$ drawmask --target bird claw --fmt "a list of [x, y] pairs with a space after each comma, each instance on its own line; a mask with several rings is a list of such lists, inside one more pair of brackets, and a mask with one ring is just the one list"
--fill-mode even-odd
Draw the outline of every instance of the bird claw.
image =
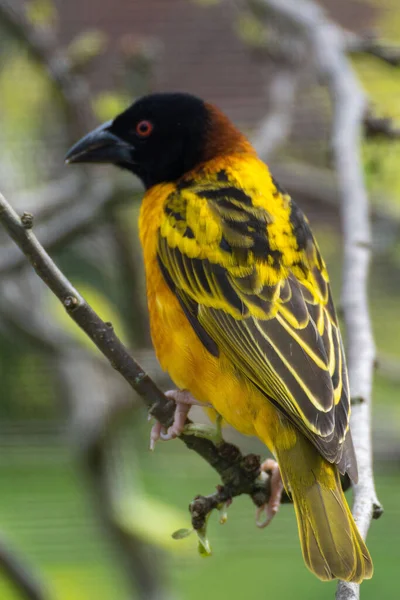
[[167, 441], [173, 439], [177, 436], [176, 432], [172, 430], [173, 426], [167, 429], [161, 423], [157, 422], [152, 426], [150, 437], [150, 450], [153, 451], [158, 440]]
[[156, 443], [160, 440], [163, 441], [168, 441], [174, 439], [179, 436], [182, 432], [179, 427], [176, 426], [175, 423], [171, 426], [168, 429], [158, 422], [156, 422], [153, 426], [151, 430], [150, 437], [150, 449], [152, 452], [155, 448]]
[[204, 404], [198, 401], [186, 390], [169, 390], [164, 394], [169, 398], [171, 398], [175, 401], [176, 405], [173, 424], [168, 429], [158, 422], [153, 425], [150, 436], [150, 450], [154, 450], [157, 440], [168, 441], [180, 436], [183, 433], [190, 408], [194, 405], [204, 406]]
[[[261, 466], [261, 471], [268, 472], [270, 473], [270, 484], [271, 494], [268, 503], [258, 508], [256, 512], [256, 525], [260, 528], [264, 528], [268, 526], [279, 510], [283, 488], [283, 484], [278, 463], [272, 459], [266, 459]], [[260, 518], [263, 513], [265, 513], [265, 517], [262, 521]]]

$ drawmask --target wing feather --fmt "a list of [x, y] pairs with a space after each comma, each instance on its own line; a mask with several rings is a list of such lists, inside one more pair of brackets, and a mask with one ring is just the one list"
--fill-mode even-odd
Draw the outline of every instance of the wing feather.
[[248, 379], [304, 433], [327, 459], [351, 470], [350, 476], [356, 477], [355, 456], [342, 457], [343, 449], [351, 453], [352, 447], [348, 432], [350, 408], [347, 375], [342, 343], [324, 264], [307, 222], [289, 197], [276, 191], [273, 196], [275, 214], [270, 214], [266, 207], [253, 205], [251, 194], [216, 178], [214, 182], [208, 182], [205, 188], [198, 183], [183, 188], [171, 195], [165, 206], [165, 217], [159, 232], [158, 255], [161, 269], [168, 284], [176, 295], [188, 319], [202, 343], [214, 356], [223, 351], [242, 375]]

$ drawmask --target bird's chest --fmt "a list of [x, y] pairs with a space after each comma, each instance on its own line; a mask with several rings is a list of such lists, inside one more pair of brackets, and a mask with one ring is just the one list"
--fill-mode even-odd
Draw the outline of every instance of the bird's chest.
[[192, 390], [199, 373], [216, 369], [215, 360], [208, 352], [198, 338], [184, 314], [178, 301], [165, 282], [157, 264], [151, 265], [147, 264], [146, 270], [147, 280], [147, 296], [152, 340], [157, 357], [163, 369], [167, 371], [178, 387]]

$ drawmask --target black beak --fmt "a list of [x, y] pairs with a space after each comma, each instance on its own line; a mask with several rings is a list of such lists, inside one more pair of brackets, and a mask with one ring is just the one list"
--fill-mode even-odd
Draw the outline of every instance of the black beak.
[[115, 164], [122, 163], [133, 163], [131, 152], [134, 148], [128, 143], [112, 133], [110, 129], [113, 121], [108, 121], [95, 129], [80, 140], [69, 150], [65, 158], [66, 163], [111, 163]]

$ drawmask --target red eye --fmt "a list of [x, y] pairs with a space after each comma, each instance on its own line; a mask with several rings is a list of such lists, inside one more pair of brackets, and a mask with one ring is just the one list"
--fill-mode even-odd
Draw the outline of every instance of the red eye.
[[142, 120], [137, 124], [136, 129], [136, 133], [141, 137], [148, 137], [151, 133], [153, 129], [153, 126], [151, 122], [147, 120]]

